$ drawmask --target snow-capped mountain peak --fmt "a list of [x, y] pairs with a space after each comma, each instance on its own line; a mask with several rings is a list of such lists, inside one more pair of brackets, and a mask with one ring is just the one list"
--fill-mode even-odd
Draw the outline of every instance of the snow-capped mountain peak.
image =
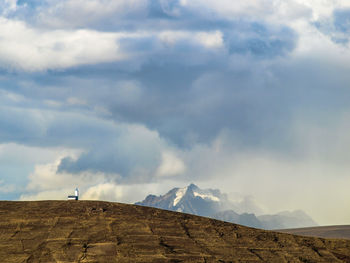
[[186, 194], [188, 187], [183, 187], [185, 188], [179, 188], [176, 193], [176, 196], [173, 202], [173, 206], [175, 207], [184, 196]]
[[263, 215], [257, 216], [253, 213], [241, 212], [236, 208], [239, 208], [237, 204], [229, 200], [226, 194], [222, 194], [219, 190], [213, 189], [202, 189], [191, 183], [189, 186], [181, 188], [174, 188], [167, 193], [161, 196], [149, 195], [142, 202], [138, 202], [135, 204], [140, 205], [154, 207], [169, 210], [210, 217], [249, 226], [268, 229], [276, 229], [307, 226], [317, 225], [311, 218], [301, 211], [285, 212], [273, 215]]
[[140, 205], [151, 206], [159, 208], [188, 213], [199, 215], [203, 215], [208, 216], [222, 210], [227, 198], [226, 199], [226, 195], [221, 194], [219, 190], [207, 189], [201, 189], [197, 186], [191, 183], [189, 186], [182, 188], [175, 188], [171, 190], [166, 194], [158, 197], [156, 196], [148, 196], [144, 201], [136, 203]]

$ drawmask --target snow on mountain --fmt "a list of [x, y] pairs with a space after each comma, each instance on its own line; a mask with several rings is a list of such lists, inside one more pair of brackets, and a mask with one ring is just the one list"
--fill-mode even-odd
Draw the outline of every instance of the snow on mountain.
[[210, 217], [234, 223], [258, 228], [273, 229], [313, 226], [318, 225], [306, 214], [300, 210], [293, 212], [284, 212], [274, 215], [263, 215], [257, 216], [250, 211], [242, 211], [239, 206], [242, 202], [247, 208], [246, 202], [250, 207], [254, 207], [254, 202], [250, 199], [237, 202], [232, 202], [228, 199], [227, 195], [222, 193], [216, 189], [201, 189], [197, 186], [191, 183], [189, 186], [182, 188], [174, 188], [164, 195], [158, 196], [152, 195], [148, 195], [144, 201], [135, 203], [136, 205], [140, 205], [154, 207], [169, 210], [197, 215]]
[[175, 211], [194, 214], [204, 216], [210, 216], [229, 207], [227, 204], [229, 203], [227, 196], [223, 194], [218, 190], [210, 189], [201, 189], [197, 186], [193, 184], [183, 188], [174, 188], [164, 195], [160, 196], [156, 196], [152, 195], [147, 196], [145, 200], [141, 202], [137, 202], [136, 204], [141, 205], [155, 207]]
[[194, 196], [203, 198], [204, 199], [208, 199], [216, 202], [220, 202], [220, 199], [217, 197], [212, 195], [206, 194], [202, 194], [195, 192], [193, 192]]
[[176, 198], [174, 199], [173, 206], [175, 207], [178, 203], [183, 197], [186, 193], [187, 189], [187, 187], [183, 187], [185, 188], [181, 188], [177, 190], [176, 194]]

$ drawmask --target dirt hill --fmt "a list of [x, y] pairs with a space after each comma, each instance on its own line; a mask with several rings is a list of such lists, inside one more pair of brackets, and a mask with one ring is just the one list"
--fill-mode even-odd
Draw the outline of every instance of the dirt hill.
[[295, 236], [288, 234], [259, 230], [202, 217], [139, 206], [105, 202], [83, 201], [51, 201], [29, 202], [12, 202], [2, 201], [0, 205], [0, 262], [62, 262], [206, 262], [350, 262], [350, 240], [329, 240], [318, 238]]
[[312, 227], [304, 228], [288, 229], [278, 230], [278, 232], [282, 232], [287, 233], [299, 235], [310, 236], [320, 237], [327, 238], [339, 238], [350, 239], [350, 225], [338, 225], [334, 226], [330, 226]]

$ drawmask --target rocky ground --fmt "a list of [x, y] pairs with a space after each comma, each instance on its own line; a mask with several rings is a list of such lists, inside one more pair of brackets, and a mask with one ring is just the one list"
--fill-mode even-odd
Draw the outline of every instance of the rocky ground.
[[13, 202], [1, 201], [0, 206], [0, 262], [109, 262], [252, 262], [350, 262], [350, 240], [316, 238], [312, 237], [304, 237], [250, 228], [202, 217], [139, 206], [105, 202], [89, 201], [50, 201], [28, 202]]

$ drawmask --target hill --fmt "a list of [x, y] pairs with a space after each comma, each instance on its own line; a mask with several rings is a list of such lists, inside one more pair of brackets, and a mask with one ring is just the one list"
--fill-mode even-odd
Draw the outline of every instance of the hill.
[[28, 263], [37, 262], [189, 262], [350, 262], [350, 240], [329, 240], [311, 237], [303, 237], [250, 228], [203, 217], [140, 206], [106, 202], [92, 201], [53, 201], [15, 202], [1, 201], [0, 206], [0, 254], [1, 262], [24, 262]]
[[310, 236], [320, 237], [327, 238], [339, 238], [350, 239], [350, 225], [336, 225], [334, 226], [328, 226], [312, 227], [304, 228], [288, 229], [276, 230], [276, 231], [293, 234], [299, 235]]

